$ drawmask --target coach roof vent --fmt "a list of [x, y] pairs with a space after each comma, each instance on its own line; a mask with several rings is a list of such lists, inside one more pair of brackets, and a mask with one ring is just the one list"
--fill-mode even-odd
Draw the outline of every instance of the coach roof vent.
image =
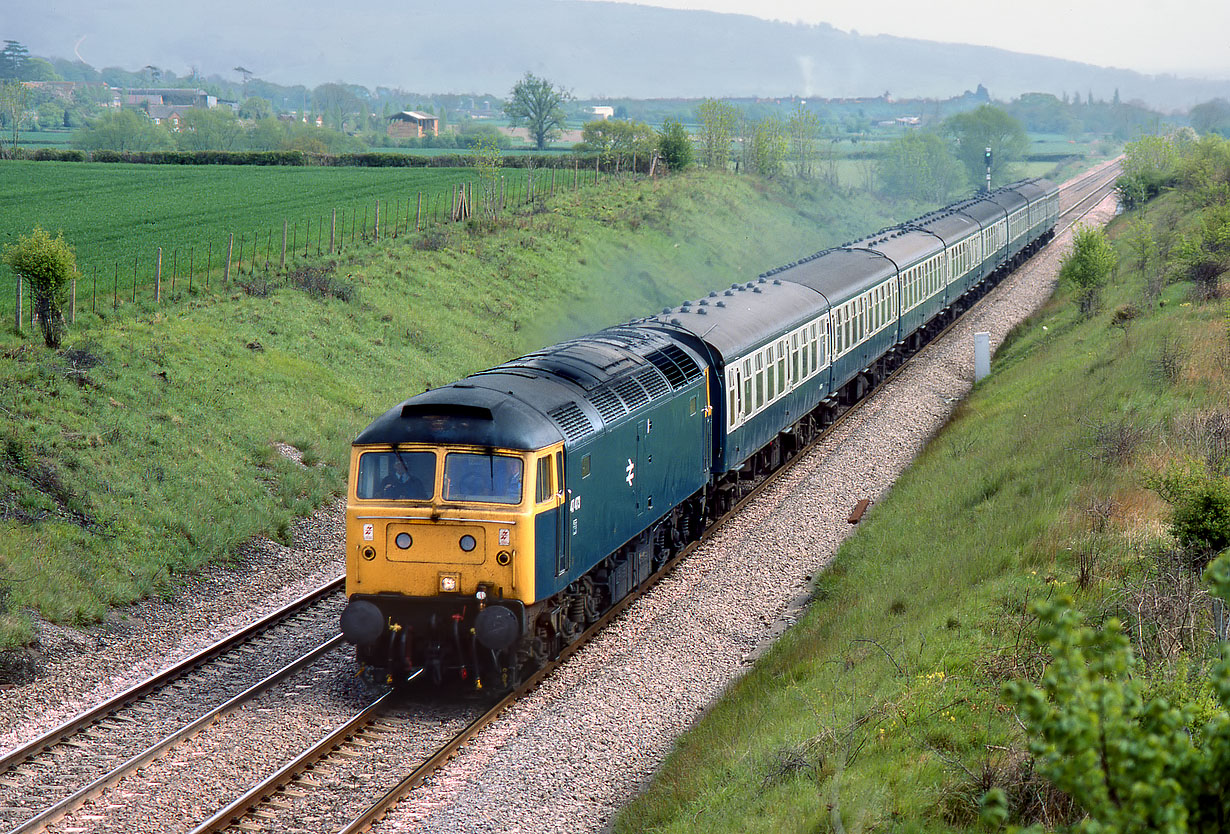
[[595, 431], [594, 427], [589, 417], [574, 403], [569, 402], [549, 412], [548, 416], [558, 425], [567, 440], [574, 441], [581, 439]]

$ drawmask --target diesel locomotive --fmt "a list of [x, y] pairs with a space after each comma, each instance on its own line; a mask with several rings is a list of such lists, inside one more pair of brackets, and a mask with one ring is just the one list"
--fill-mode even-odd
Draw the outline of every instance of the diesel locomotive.
[[824, 251], [662, 313], [551, 346], [404, 401], [377, 418], [353, 442], [346, 513], [346, 604], [340, 625], [361, 663], [385, 671], [390, 680], [507, 688], [552, 657], [740, 499], [749, 485], [806, 445], [847, 405], [860, 397], [921, 344], [1053, 236], [1058, 214], [1058, 188], [1044, 179], [1029, 179], [961, 202], [863, 239]]

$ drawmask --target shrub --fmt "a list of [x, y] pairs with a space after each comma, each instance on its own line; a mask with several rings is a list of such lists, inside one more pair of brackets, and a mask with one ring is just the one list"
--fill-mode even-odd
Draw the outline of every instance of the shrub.
[[74, 250], [64, 239], [61, 232], [54, 239], [42, 227], [36, 226], [30, 236], [19, 235], [18, 243], [5, 247], [3, 260], [13, 271], [28, 281], [34, 294], [34, 303], [47, 347], [59, 348], [64, 324], [61, 303], [63, 292], [77, 271]]
[[[1004, 686], [1005, 697], [1015, 705], [1030, 735], [1030, 749], [1040, 773], [1073, 797], [1088, 816], [1080, 830], [1092, 832], [1221, 832], [1230, 824], [1230, 796], [1223, 787], [1230, 760], [1230, 646], [1223, 645], [1209, 684], [1192, 687], [1193, 693], [1174, 692], [1182, 700], [1173, 704], [1162, 696], [1149, 697], [1128, 640], [1116, 619], [1097, 630], [1084, 626], [1071, 598], [1042, 601], [1033, 607], [1040, 619], [1039, 637], [1054, 655], [1039, 685], [1019, 680]], [[1229, 552], [1211, 564], [1204, 575], [1218, 597], [1230, 599], [1230, 556]], [[1004, 823], [1010, 812], [1004, 791], [991, 791], [983, 800], [984, 819], [991, 823]], [[1217, 699], [1220, 709], [1198, 709], [1210, 694]]]
[[670, 171], [682, 171], [692, 163], [692, 139], [681, 123], [673, 119], [665, 119], [662, 129], [658, 134], [658, 148]]
[[1115, 265], [1117, 257], [1101, 228], [1081, 226], [1076, 229], [1072, 248], [1063, 259], [1059, 275], [1060, 279], [1070, 284], [1076, 289], [1082, 313], [1088, 316], [1097, 309], [1101, 289], [1108, 279]]

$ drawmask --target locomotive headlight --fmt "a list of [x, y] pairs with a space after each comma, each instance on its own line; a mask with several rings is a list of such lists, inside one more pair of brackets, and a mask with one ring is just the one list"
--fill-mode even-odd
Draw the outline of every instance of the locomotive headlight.
[[466, 552], [472, 552], [476, 547], [476, 539], [471, 535], [462, 535], [459, 541], [459, 545], [462, 550]]
[[439, 573], [439, 588], [441, 592], [448, 593], [458, 592], [460, 575], [456, 573]]
[[413, 542], [412, 537], [407, 532], [400, 532], [395, 539], [395, 543], [397, 547], [404, 550], [410, 548]]

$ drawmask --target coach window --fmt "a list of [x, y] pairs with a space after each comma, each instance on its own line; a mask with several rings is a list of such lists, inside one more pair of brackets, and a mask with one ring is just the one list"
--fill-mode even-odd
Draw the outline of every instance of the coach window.
[[776, 346], [778, 373], [778, 394], [783, 393], [787, 387], [787, 370], [785, 341], [780, 341]]
[[765, 378], [764, 363], [763, 352], [758, 352], [755, 358], [756, 376], [756, 395], [755, 408], [758, 409], [762, 407], [764, 402]]
[[[791, 334], [791, 359], [792, 381], [796, 385], [801, 379], [800, 356], [800, 333], [797, 331]], [[805, 376], [805, 368], [802, 369]]]
[[753, 379], [751, 370], [752, 366], [751, 359], [746, 359], [743, 364], [741, 380], [742, 382], [741, 414], [746, 418], [752, 412], [752, 391]]

